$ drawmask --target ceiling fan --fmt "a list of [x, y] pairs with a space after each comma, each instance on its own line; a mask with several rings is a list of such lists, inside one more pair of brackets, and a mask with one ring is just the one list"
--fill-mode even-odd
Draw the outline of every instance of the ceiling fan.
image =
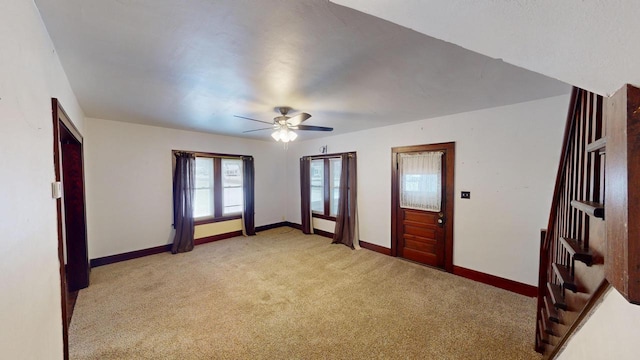
[[303, 112], [293, 116], [286, 116], [292, 108], [282, 106], [284, 107], [277, 107], [275, 111], [279, 111], [281, 115], [274, 118], [272, 123], [266, 121], [258, 120], [246, 117], [235, 115], [234, 116], [239, 118], [268, 124], [272, 127], [244, 131], [243, 133], [266, 130], [275, 130], [271, 135], [276, 141], [288, 142], [297, 139], [297, 134], [292, 130], [317, 131], [333, 131], [333, 128], [329, 127], [302, 125], [300, 124], [309, 119], [311, 115]]

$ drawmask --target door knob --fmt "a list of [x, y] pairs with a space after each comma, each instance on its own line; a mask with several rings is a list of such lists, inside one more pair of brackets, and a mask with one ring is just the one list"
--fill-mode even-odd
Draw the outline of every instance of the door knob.
[[444, 224], [444, 220], [443, 218], [439, 218], [437, 221], [438, 224]]

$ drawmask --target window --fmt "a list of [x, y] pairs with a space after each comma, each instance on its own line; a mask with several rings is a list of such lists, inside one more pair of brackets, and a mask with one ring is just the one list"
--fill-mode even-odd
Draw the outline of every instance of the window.
[[324, 186], [325, 182], [324, 173], [324, 162], [323, 158], [318, 160], [311, 160], [311, 175], [310, 179], [311, 193], [311, 210], [314, 212], [324, 213], [324, 204], [325, 200], [324, 193]]
[[242, 160], [238, 159], [222, 159], [221, 162], [222, 169], [223, 205], [223, 215], [225, 215], [242, 212], [243, 208], [243, 185]]
[[434, 152], [410, 153], [401, 153], [399, 158], [400, 186], [400, 207], [405, 208], [438, 212], [441, 210], [442, 192], [441, 174], [442, 170], [442, 158], [443, 152], [438, 151]]
[[194, 218], [214, 216], [214, 173], [213, 158], [196, 157], [195, 185], [194, 212]]
[[335, 158], [333, 159], [329, 159], [330, 168], [330, 172], [329, 176], [330, 180], [330, 216], [337, 216], [338, 206], [339, 202], [340, 188], [341, 164], [341, 158]]
[[239, 158], [224, 157], [216, 154], [196, 153], [195, 166], [194, 217], [197, 223], [206, 223], [240, 218], [244, 207], [243, 168], [243, 161]]
[[339, 201], [340, 189], [341, 161], [339, 157], [312, 159], [310, 169], [311, 173], [310, 178], [311, 209], [314, 216], [334, 220], [337, 215]]

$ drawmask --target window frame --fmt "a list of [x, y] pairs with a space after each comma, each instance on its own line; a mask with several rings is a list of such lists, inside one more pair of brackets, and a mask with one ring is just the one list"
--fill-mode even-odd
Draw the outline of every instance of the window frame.
[[[223, 214], [223, 195], [222, 172], [222, 159], [226, 159], [243, 160], [244, 157], [249, 157], [249, 155], [222, 154], [216, 153], [201, 152], [185, 151], [193, 153], [197, 157], [213, 158], [213, 172], [214, 178], [213, 183], [214, 215], [194, 218], [194, 226], [201, 225], [232, 220], [242, 219], [242, 211], [240, 212], [226, 215]], [[172, 153], [179, 152], [186, 152], [183, 150], [173, 150]], [[243, 170], [243, 194], [244, 192], [244, 172]], [[175, 156], [174, 158], [174, 169], [175, 167]], [[245, 205], [243, 201], [243, 212]]]
[[337, 220], [336, 216], [331, 215], [331, 210], [330, 206], [331, 200], [331, 188], [330, 183], [331, 179], [330, 162], [331, 159], [337, 159], [341, 160], [343, 154], [350, 154], [348, 153], [337, 153], [333, 154], [312, 156], [309, 155], [310, 161], [319, 160], [323, 160], [324, 169], [323, 198], [324, 204], [323, 209], [323, 213], [311, 211], [313, 217], [333, 221]]

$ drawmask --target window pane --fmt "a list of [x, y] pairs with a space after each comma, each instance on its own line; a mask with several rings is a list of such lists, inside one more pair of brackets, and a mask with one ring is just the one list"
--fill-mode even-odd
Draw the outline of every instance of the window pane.
[[310, 178], [311, 188], [311, 210], [314, 212], [324, 213], [324, 160], [321, 159], [317, 160], [312, 160], [310, 168], [311, 174]]
[[400, 154], [399, 162], [400, 178], [400, 207], [406, 208], [438, 212], [441, 210], [441, 200], [442, 186], [441, 182], [442, 158], [443, 152], [425, 152], [421, 153], [406, 153]]
[[243, 191], [242, 187], [228, 187], [223, 189], [223, 198], [225, 199], [224, 208], [224, 214], [238, 213], [243, 211]]
[[242, 160], [238, 159], [221, 159], [222, 176], [223, 198], [223, 214], [225, 215], [235, 213], [243, 212], [243, 187]]
[[324, 213], [324, 199], [323, 188], [321, 187], [311, 187], [311, 210], [314, 212]]
[[338, 207], [340, 190], [341, 163], [341, 159], [330, 159], [330, 215], [332, 216], [336, 216]]
[[193, 213], [194, 217], [199, 218], [197, 217], [214, 216], [214, 205], [213, 198], [214, 194], [213, 185], [214, 178], [213, 163], [213, 158], [208, 158], [196, 157], [195, 184], [195, 195]]
[[340, 189], [335, 187], [332, 191], [332, 195], [330, 199], [330, 215], [333, 216], [337, 216], [339, 201], [340, 193]]
[[324, 162], [321, 158], [320, 160], [311, 160], [311, 177], [310, 179], [312, 188], [314, 186], [320, 187], [324, 186]]

